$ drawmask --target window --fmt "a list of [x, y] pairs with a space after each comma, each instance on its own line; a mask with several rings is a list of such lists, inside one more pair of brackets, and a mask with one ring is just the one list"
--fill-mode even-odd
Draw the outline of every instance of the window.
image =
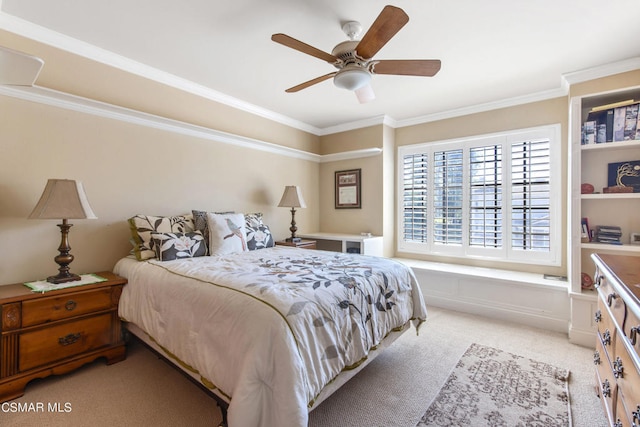
[[399, 219], [398, 247], [400, 252], [419, 253], [552, 265], [560, 265], [561, 220], [560, 209], [561, 186], [560, 171], [560, 125], [554, 125], [462, 139], [399, 147]]

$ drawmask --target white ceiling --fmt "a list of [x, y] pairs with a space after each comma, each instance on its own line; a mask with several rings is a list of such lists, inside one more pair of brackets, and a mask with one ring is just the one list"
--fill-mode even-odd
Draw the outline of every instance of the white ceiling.
[[636, 57], [640, 54], [640, 0], [536, 0], [532, 1], [496, 0], [398, 0], [392, 4], [405, 10], [411, 20], [374, 58], [379, 59], [442, 59], [442, 68], [434, 78], [378, 75], [371, 82], [377, 98], [369, 104], [359, 104], [354, 94], [338, 88], [329, 80], [293, 94], [284, 93], [285, 89], [335, 70], [330, 64], [270, 41], [271, 34], [282, 32], [326, 52], [347, 38], [340, 28], [345, 21], [356, 20], [367, 30], [388, 1], [370, 0], [187, 0], [0, 0], [1, 15], [13, 20], [12, 31], [21, 32], [20, 28], [38, 28], [39, 34], [50, 30], [137, 62], [139, 72], [153, 74], [160, 70], [211, 90], [212, 94], [222, 94], [247, 106], [270, 112], [319, 129], [385, 116], [397, 121], [408, 121], [444, 112], [531, 95], [560, 91], [562, 75]]

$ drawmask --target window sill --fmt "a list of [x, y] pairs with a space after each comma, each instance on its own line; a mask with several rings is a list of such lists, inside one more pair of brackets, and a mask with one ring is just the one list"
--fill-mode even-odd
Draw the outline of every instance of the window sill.
[[489, 268], [427, 261], [405, 258], [394, 258], [394, 260], [401, 262], [415, 270], [429, 271], [460, 276], [484, 278], [493, 279], [498, 281], [514, 283], [519, 285], [522, 284], [536, 287], [553, 288], [560, 290], [567, 291], [569, 287], [568, 281], [544, 278], [543, 274]]

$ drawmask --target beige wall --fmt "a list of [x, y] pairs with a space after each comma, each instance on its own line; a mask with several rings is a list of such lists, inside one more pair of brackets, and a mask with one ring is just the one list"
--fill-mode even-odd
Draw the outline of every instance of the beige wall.
[[[276, 207], [285, 185], [301, 185], [308, 207], [295, 216], [300, 230], [315, 230], [319, 229], [318, 163], [202, 139], [0, 95], [0, 254], [0, 284], [39, 279], [58, 272], [53, 260], [60, 242], [60, 232], [56, 220], [26, 220], [50, 178], [76, 179], [83, 182], [91, 205], [99, 219], [93, 220], [74, 220], [70, 235], [71, 253], [76, 257], [70, 269], [77, 273], [112, 269], [117, 260], [128, 253], [131, 247], [126, 219], [136, 214], [165, 215], [188, 213], [193, 209], [210, 210], [234, 210], [238, 212], [263, 212], [277, 240], [288, 236], [291, 216], [288, 209]], [[45, 66], [36, 84], [43, 86], [203, 126], [317, 154], [319, 150], [319, 137], [164, 86], [0, 31], [0, 45], [45, 57]]]
[[[320, 167], [319, 191], [320, 217], [319, 223], [321, 231], [328, 232], [358, 234], [362, 232], [369, 232], [375, 235], [382, 235], [384, 231], [383, 224], [383, 154], [378, 154], [370, 157], [322, 163]], [[329, 154], [371, 148], [383, 148], [384, 141], [383, 132], [383, 125], [360, 129], [321, 137], [321, 154]], [[335, 209], [334, 197], [335, 193], [334, 182], [334, 172], [351, 169], [361, 169], [361, 209]]]
[[72, 271], [80, 273], [112, 268], [117, 260], [131, 249], [126, 219], [134, 214], [164, 215], [187, 213], [193, 209], [247, 212], [261, 211], [277, 238], [287, 237], [290, 218], [289, 210], [276, 207], [285, 185], [296, 184], [302, 187], [309, 208], [296, 217], [300, 229], [317, 228], [318, 216], [317, 176], [319, 167], [317, 163], [184, 136], [141, 126], [0, 96], [0, 157], [4, 166], [0, 170], [0, 250], [2, 257], [0, 264], [0, 284], [41, 278], [57, 271], [57, 265], [53, 261], [61, 238], [55, 220], [26, 220], [40, 196], [48, 178], [66, 178], [82, 180], [97, 220], [74, 220], [70, 235], [72, 251], [76, 258], [72, 265]]
[[640, 69], [628, 72], [579, 83], [571, 86], [570, 91], [570, 97], [587, 95], [616, 90], [628, 87], [638, 87], [640, 84]]

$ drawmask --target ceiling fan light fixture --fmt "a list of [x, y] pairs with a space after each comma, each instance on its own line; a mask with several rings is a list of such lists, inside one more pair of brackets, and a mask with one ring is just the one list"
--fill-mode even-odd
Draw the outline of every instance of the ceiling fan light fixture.
[[359, 68], [346, 68], [339, 71], [334, 77], [334, 83], [336, 87], [352, 91], [359, 89], [369, 84], [371, 80], [371, 74], [367, 70]]

